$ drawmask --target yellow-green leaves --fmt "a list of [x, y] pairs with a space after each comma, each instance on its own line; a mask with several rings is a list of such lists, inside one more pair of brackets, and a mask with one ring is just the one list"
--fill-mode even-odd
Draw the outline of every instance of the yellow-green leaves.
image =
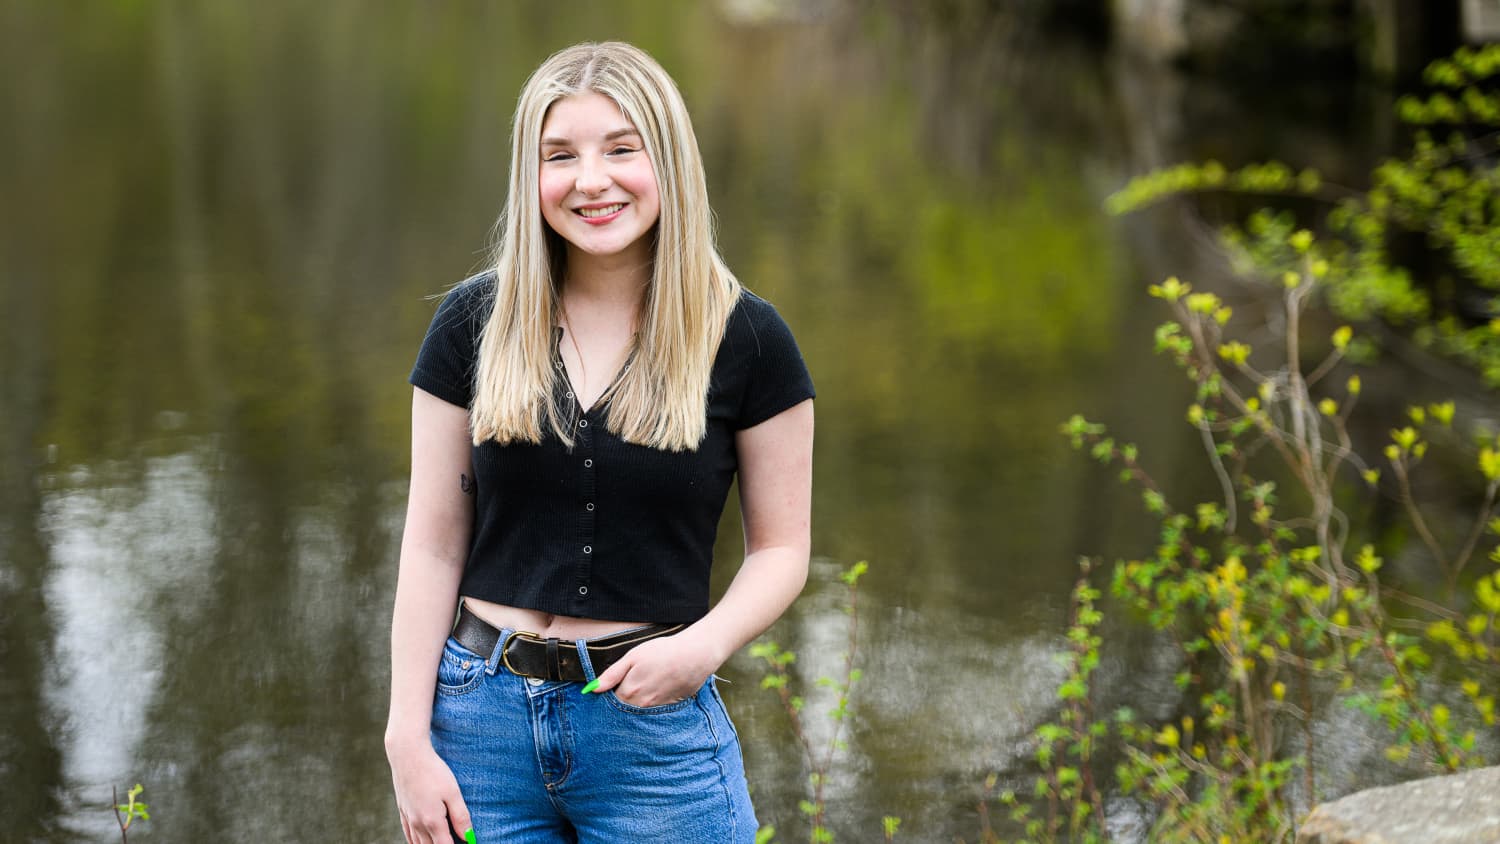
[[1344, 325], [1335, 330], [1331, 338], [1334, 346], [1338, 351], [1342, 352], [1346, 350], [1352, 338], [1353, 332], [1350, 326]]
[[1170, 748], [1175, 748], [1179, 746], [1180, 742], [1180, 733], [1177, 727], [1173, 724], [1166, 724], [1154, 737], [1154, 741], [1159, 745]]
[[1211, 293], [1194, 293], [1186, 296], [1186, 304], [1189, 310], [1197, 314], [1210, 315], [1222, 305], [1219, 297]]
[[1169, 302], [1177, 302], [1191, 290], [1191, 286], [1180, 281], [1176, 276], [1167, 278], [1161, 285], [1151, 285], [1148, 289], [1149, 294], [1154, 297], [1164, 299]]
[[1322, 186], [1320, 173], [1308, 168], [1297, 172], [1280, 162], [1252, 163], [1238, 170], [1230, 171], [1217, 161], [1200, 163], [1187, 162], [1156, 170], [1132, 179], [1125, 187], [1108, 197], [1105, 202], [1106, 210], [1112, 214], [1123, 214], [1145, 207], [1166, 197], [1191, 192], [1224, 189], [1252, 193], [1285, 193], [1317, 194]]
[[1306, 253], [1311, 248], [1313, 241], [1313, 234], [1304, 228], [1293, 233], [1288, 240], [1289, 245], [1299, 253]]
[[1493, 448], [1486, 446], [1479, 451], [1478, 464], [1481, 472], [1488, 481], [1493, 482], [1500, 481], [1500, 453]]
[[1430, 404], [1427, 409], [1432, 418], [1445, 427], [1451, 427], [1455, 408], [1453, 400], [1440, 403]]
[[1230, 556], [1218, 568], [1216, 572], [1221, 581], [1231, 585], [1243, 582], [1247, 576], [1247, 570], [1238, 556]]
[[1425, 632], [1429, 640], [1437, 643], [1451, 645], [1459, 640], [1459, 634], [1457, 629], [1451, 621], [1444, 619], [1428, 624]]
[[1390, 433], [1394, 444], [1402, 455], [1411, 453], [1418, 442], [1418, 432], [1413, 428], [1408, 426], [1400, 429], [1392, 429]]
[[1500, 590], [1497, 590], [1491, 578], [1482, 578], [1475, 584], [1474, 595], [1478, 604], [1486, 611], [1490, 613], [1500, 613]]
[[1072, 447], [1079, 450], [1084, 444], [1085, 439], [1093, 439], [1103, 435], [1106, 427], [1101, 424], [1089, 422], [1086, 418], [1076, 413], [1059, 427], [1061, 432], [1069, 437]]
[[1218, 353], [1221, 358], [1230, 363], [1240, 366], [1246, 365], [1251, 348], [1247, 345], [1237, 340], [1219, 346]]
[[1222, 529], [1226, 522], [1226, 515], [1218, 504], [1212, 502], [1198, 503], [1196, 510], [1198, 531], [1205, 532], [1211, 529]]

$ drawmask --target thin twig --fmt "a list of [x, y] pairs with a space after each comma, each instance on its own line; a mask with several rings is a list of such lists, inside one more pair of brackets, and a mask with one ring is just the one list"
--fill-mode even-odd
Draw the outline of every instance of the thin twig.
[[1453, 569], [1448, 579], [1447, 588], [1450, 596], [1456, 591], [1457, 583], [1462, 571], [1467, 565], [1490, 518], [1500, 486], [1500, 480], [1490, 482], [1487, 488], [1485, 498], [1471, 531], [1458, 555], [1454, 560]]
[[1198, 426], [1204, 446], [1212, 467], [1219, 481], [1224, 498], [1226, 513], [1226, 523], [1224, 529], [1225, 534], [1234, 534], [1237, 522], [1237, 503], [1233, 484], [1224, 467], [1217, 449], [1217, 443], [1208, 429], [1201, 422]]
[[1406, 469], [1404, 460], [1398, 459], [1392, 461], [1398, 481], [1398, 485], [1401, 495], [1401, 501], [1420, 537], [1445, 573], [1449, 573], [1450, 567], [1438, 542], [1430, 530], [1415, 501]]

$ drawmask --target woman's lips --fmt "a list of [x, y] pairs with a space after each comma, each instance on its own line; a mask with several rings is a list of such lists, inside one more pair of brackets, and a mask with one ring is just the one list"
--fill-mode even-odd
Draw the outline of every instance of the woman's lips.
[[573, 210], [583, 221], [592, 225], [603, 225], [609, 223], [620, 215], [627, 206], [627, 203], [613, 203], [613, 204], [591, 207], [577, 208]]

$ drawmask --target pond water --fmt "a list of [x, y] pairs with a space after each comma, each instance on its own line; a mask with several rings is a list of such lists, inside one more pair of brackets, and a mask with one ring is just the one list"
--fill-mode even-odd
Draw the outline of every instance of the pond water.
[[[8, 806], [0, 840], [111, 840], [110, 787], [145, 784], [146, 841], [399, 841], [382, 744], [388, 679], [388, 627], [405, 496], [411, 363], [437, 294], [480, 267], [505, 186], [509, 119], [523, 76], [551, 50], [578, 40], [623, 37], [653, 52], [679, 81], [697, 125], [726, 257], [747, 285], [776, 304], [795, 330], [818, 385], [813, 577], [804, 596], [768, 635], [795, 652], [811, 738], [828, 741], [830, 697], [812, 681], [839, 671], [847, 633], [838, 571], [863, 559], [858, 662], [864, 670], [829, 784], [830, 820], [841, 841], [878, 839], [881, 815], [901, 815], [908, 840], [978, 839], [977, 794], [988, 771], [1022, 782], [1031, 728], [1050, 712], [1076, 557], [1136, 553], [1151, 534], [1137, 502], [1056, 432], [1075, 411], [1113, 424], [1186, 491], [1205, 488], [1181, 414], [1186, 384], [1149, 346], [1162, 313], [1143, 287], [1169, 273], [1219, 273], [1220, 259], [1199, 231], [1171, 212], [1111, 220], [1101, 201], [1135, 171], [1184, 158], [1285, 158], [1356, 179], [1386, 140], [1383, 100], [1333, 80], [1293, 92], [1230, 90], [1129, 63], [982, 2], [894, 12], [882, 4], [668, 3], [364, 3], [8, 4], [1, 33], [0, 169], [8, 195], [0, 210], [0, 788]], [[779, 703], [744, 652], [725, 666], [725, 695], [741, 734], [759, 818], [797, 841], [806, 774]], [[1134, 636], [1105, 662], [1101, 684], [1147, 712], [1172, 708], [1171, 660], [1150, 637]], [[741, 551], [733, 499], [716, 551], [716, 590], [727, 586]], [[1366, 750], [1348, 746], [1351, 782]]]

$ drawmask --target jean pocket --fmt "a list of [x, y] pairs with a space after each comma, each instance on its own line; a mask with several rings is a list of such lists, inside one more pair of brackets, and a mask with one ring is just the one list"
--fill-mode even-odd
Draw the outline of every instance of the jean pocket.
[[439, 693], [449, 695], [460, 695], [477, 688], [483, 676], [486, 666], [485, 659], [465, 648], [450, 636], [446, 643], [438, 666], [436, 688]]
[[738, 734], [737, 729], [729, 715], [728, 711], [718, 687], [718, 682], [721, 678], [716, 675], [711, 675], [709, 682], [712, 697], [716, 704], [719, 712], [728, 726], [731, 734], [738, 740]]
[[637, 706], [627, 702], [618, 696], [615, 691], [611, 690], [605, 693], [606, 700], [616, 709], [631, 715], [650, 716], [663, 715], [681, 711], [693, 704], [695, 697], [691, 696], [682, 700], [654, 706], [646, 707]]

